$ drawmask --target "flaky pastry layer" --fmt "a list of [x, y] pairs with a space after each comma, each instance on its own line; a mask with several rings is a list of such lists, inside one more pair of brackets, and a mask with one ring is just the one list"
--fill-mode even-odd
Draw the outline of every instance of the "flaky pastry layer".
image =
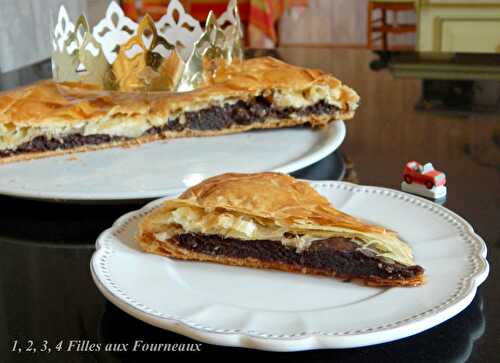
[[166, 201], [163, 205], [144, 218], [139, 227], [139, 240], [145, 235], [153, 235], [159, 242], [164, 242], [177, 235], [187, 233], [214, 235], [246, 241], [259, 240], [267, 240], [280, 241], [283, 245], [292, 246], [300, 251], [308, 248], [314, 241], [332, 237], [342, 237], [347, 238], [358, 244], [359, 248], [369, 250], [379, 257], [389, 261], [394, 261], [406, 266], [415, 265], [410, 247], [398, 238], [396, 233], [381, 227], [365, 223], [336, 209], [307, 183], [283, 174], [274, 173], [241, 174], [229, 173], [208, 179], [184, 192], [179, 198]]
[[[94, 135], [102, 134], [121, 137], [149, 139], [143, 134], [152, 128], [165, 126], [170, 120], [178, 119], [182, 120], [183, 114], [207, 109], [214, 106], [223, 107], [240, 101], [249, 102], [257, 97], [263, 97], [269, 100], [274, 107], [281, 109], [291, 108], [298, 109], [305, 108], [321, 102], [334, 106], [338, 111], [328, 117], [328, 121], [348, 119], [352, 118], [360, 97], [351, 89], [332, 76], [321, 71], [293, 66], [269, 57], [246, 60], [240, 65], [227, 68], [205, 86], [190, 92], [180, 93], [159, 92], [145, 93], [133, 93], [104, 91], [93, 86], [75, 83], [57, 83], [50, 81], [43, 81], [33, 85], [0, 94], [0, 150], [10, 150], [39, 136], [58, 138], [73, 134]], [[292, 119], [310, 123], [315, 127], [314, 117], [303, 117], [297, 116]], [[222, 134], [225, 130], [217, 130], [212, 134]], [[171, 135], [182, 135], [182, 132], [177, 132]], [[109, 146], [121, 143], [113, 142]]]
[[[247, 125], [234, 125], [233, 127], [217, 131], [203, 130], [166, 131], [153, 135], [146, 135], [133, 139], [107, 142], [96, 145], [88, 145], [67, 149], [62, 149], [50, 151], [23, 153], [5, 157], [0, 157], [0, 165], [12, 162], [23, 161], [68, 154], [105, 149], [115, 147], [134, 147], [145, 143], [176, 138], [191, 137], [203, 137], [223, 135], [242, 132], [251, 130], [277, 128], [298, 126], [304, 124], [304, 119], [299, 118], [297, 119], [281, 119], [271, 120], [264, 122], [257, 122]], [[309, 117], [307, 122], [312, 122], [318, 126], [325, 126], [330, 120], [330, 116], [315, 116]]]

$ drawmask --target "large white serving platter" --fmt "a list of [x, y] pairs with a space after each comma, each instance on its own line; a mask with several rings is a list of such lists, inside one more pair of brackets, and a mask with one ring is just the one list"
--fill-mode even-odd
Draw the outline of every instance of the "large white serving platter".
[[180, 261], [141, 252], [134, 239], [139, 220], [163, 201], [158, 200], [137, 211], [124, 215], [98, 238], [96, 251], [91, 262], [91, 269], [94, 280], [105, 297], [129, 314], [148, 323], [208, 343], [280, 351], [357, 347], [390, 341], [413, 335], [443, 322], [463, 310], [472, 300], [478, 287], [489, 274], [485, 243], [461, 217], [441, 206], [430, 201], [401, 192], [384, 188], [360, 186], [341, 182], [312, 182], [313, 186], [330, 200], [340, 210], [399, 232], [400, 236], [413, 248], [416, 261], [426, 269], [427, 281], [423, 286], [410, 288], [372, 288], [328, 278], [205, 263]]
[[294, 128], [258, 131], [216, 137], [190, 138], [160, 141], [129, 148], [116, 148], [15, 163], [0, 165], [0, 194], [35, 199], [88, 203], [157, 198], [175, 193], [208, 177], [226, 172], [247, 172], [278, 171], [288, 173], [301, 169], [322, 159], [337, 149], [345, 138], [346, 131], [343, 121], [338, 121], [321, 130], [313, 130], [309, 128]]

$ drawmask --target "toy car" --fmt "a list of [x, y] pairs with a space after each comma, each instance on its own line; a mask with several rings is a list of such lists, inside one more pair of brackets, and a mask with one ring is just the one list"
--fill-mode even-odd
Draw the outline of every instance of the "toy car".
[[446, 178], [444, 173], [439, 171], [435, 170], [431, 163], [427, 163], [422, 166], [421, 164], [415, 161], [411, 161], [406, 164], [403, 177], [405, 182], [409, 184], [415, 183], [425, 185], [427, 189], [431, 189], [437, 186], [444, 186], [446, 183]]
[[446, 177], [444, 173], [434, 169], [433, 165], [430, 162], [423, 165], [415, 161], [410, 161], [405, 166], [403, 173], [403, 181], [401, 186], [404, 191], [436, 199], [444, 197], [447, 191], [445, 186], [446, 182]]

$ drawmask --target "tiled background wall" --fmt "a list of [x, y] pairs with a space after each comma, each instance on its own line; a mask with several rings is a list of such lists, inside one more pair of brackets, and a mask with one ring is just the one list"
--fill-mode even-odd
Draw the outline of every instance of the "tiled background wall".
[[[366, 45], [367, 25], [367, 12], [368, 0], [309, 0], [309, 7], [297, 17], [288, 14], [284, 16], [280, 24], [280, 35], [282, 44], [309, 44], [343, 46], [352, 46], [361, 47]], [[395, 44], [406, 44], [414, 42], [414, 35], [404, 35], [397, 38], [391, 39]], [[415, 22], [415, 14], [410, 12], [403, 12], [398, 18], [398, 22]], [[388, 19], [392, 18], [388, 13]]]

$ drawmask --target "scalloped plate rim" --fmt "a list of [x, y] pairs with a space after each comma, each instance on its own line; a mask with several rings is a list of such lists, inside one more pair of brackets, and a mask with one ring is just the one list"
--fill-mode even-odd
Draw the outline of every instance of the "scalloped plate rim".
[[356, 189], [380, 190], [405, 195], [423, 203], [432, 203], [434, 207], [445, 211], [458, 220], [466, 232], [476, 243], [474, 257], [478, 258], [482, 265], [474, 275], [469, 278], [462, 294], [450, 305], [435, 313], [412, 319], [395, 327], [389, 327], [367, 332], [362, 332], [350, 334], [329, 333], [316, 333], [312, 332], [304, 335], [288, 337], [272, 337], [273, 334], [259, 333], [222, 331], [208, 327], [202, 328], [189, 323], [178, 317], [162, 317], [142, 310], [118, 296], [113, 292], [102, 282], [95, 269], [105, 247], [102, 241], [108, 234], [115, 230], [136, 215], [141, 214], [154, 208], [172, 196], [157, 199], [137, 210], [126, 213], [115, 221], [112, 226], [101, 233], [96, 242], [96, 249], [90, 261], [90, 268], [93, 279], [97, 287], [105, 297], [123, 311], [147, 323], [157, 327], [178, 333], [205, 343], [227, 346], [250, 348], [273, 351], [294, 351], [335, 348], [350, 348], [359, 347], [392, 341], [414, 335], [440, 324], [461, 312], [470, 304], [476, 293], [478, 286], [485, 281], [489, 273], [489, 265], [486, 259], [487, 249], [485, 242], [465, 219], [448, 209], [424, 198], [389, 188], [373, 186], [358, 185], [352, 183], [326, 180], [322, 181], [306, 180], [315, 187], [319, 187], [327, 185], [345, 185], [350, 187], [352, 191]]

